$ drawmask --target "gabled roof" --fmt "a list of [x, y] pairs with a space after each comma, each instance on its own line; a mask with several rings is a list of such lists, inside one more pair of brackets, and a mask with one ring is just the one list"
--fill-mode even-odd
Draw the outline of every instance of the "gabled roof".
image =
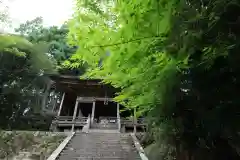
[[48, 75], [53, 82], [54, 82], [54, 86], [55, 86], [57, 90], [64, 91], [70, 91], [83, 94], [86, 92], [107, 92], [111, 94], [114, 94], [117, 90], [113, 87], [111, 85], [105, 84], [102, 83], [101, 80], [97, 79], [80, 79], [80, 77], [79, 76], [61, 75], [55, 75], [51, 74], [53, 75]]
[[84, 85], [104, 85], [101, 82], [101, 80], [93, 79], [80, 79], [80, 77], [78, 76], [62, 75], [57, 75], [51, 74], [53, 75], [49, 75], [50, 79], [56, 83], [69, 84]]

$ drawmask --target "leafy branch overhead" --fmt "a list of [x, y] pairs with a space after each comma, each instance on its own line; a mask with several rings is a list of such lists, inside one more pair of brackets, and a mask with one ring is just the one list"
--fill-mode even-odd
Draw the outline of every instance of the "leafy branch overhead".
[[[171, 0], [145, 0], [131, 1], [125, 0], [113, 1], [109, 0], [93, 1], [86, 1], [76, 0], [76, 8], [73, 18], [70, 22], [69, 43], [75, 46], [79, 46], [75, 55], [80, 63], [85, 60], [89, 67], [86, 75], [95, 78], [100, 78], [105, 82], [122, 89], [115, 99], [130, 108], [136, 107], [140, 113], [147, 112], [151, 121], [150, 128], [155, 132], [154, 139], [160, 144], [173, 145], [172, 154], [181, 159], [186, 150], [190, 152], [189, 157], [199, 158], [195, 152], [204, 153], [200, 159], [211, 157], [210, 159], [217, 159], [224, 156], [219, 152], [205, 154], [204, 149], [218, 150], [222, 147], [218, 144], [232, 144], [227, 137], [240, 138], [235, 134], [240, 128], [235, 122], [240, 120], [235, 113], [239, 111], [237, 96], [239, 81], [239, 64], [240, 37], [239, 28], [240, 2], [236, 0], [200, 0], [181, 1]], [[236, 151], [238, 147], [231, 145], [224, 145]], [[154, 37], [160, 35], [160, 37], [154, 38], [143, 38], [146, 37]]]

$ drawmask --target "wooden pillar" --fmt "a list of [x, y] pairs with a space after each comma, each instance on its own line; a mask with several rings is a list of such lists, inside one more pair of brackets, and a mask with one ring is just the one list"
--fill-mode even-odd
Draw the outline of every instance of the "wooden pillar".
[[134, 135], [136, 132], [136, 126], [137, 122], [136, 113], [136, 106], [134, 109]]
[[73, 115], [72, 122], [73, 123], [72, 126], [72, 132], [74, 132], [74, 128], [75, 124], [75, 122], [74, 124], [77, 113], [78, 105], [79, 103], [77, 99], [76, 102]]
[[60, 116], [63, 104], [65, 96], [65, 92], [64, 92], [62, 97], [60, 105], [57, 116]]
[[91, 121], [92, 124], [94, 122], [94, 118], [95, 110], [96, 101], [93, 101], [92, 108]]

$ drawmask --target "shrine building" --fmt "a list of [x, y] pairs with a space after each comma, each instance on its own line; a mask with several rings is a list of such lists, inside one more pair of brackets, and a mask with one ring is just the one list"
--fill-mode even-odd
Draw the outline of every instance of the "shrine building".
[[110, 85], [103, 84], [100, 80], [95, 80], [91, 79], [87, 80], [83, 80], [76, 76], [54, 75], [49, 75], [52, 82], [51, 88], [52, 88], [56, 91], [61, 93], [61, 100], [55, 107], [56, 115], [53, 121], [51, 126], [51, 130], [58, 131], [63, 131], [68, 130], [75, 131], [79, 131], [91, 129], [101, 129], [116, 130], [120, 132], [139, 132], [145, 131], [146, 125], [144, 119], [136, 117], [136, 110], [125, 110], [126, 108], [118, 103], [114, 102], [113, 98], [118, 90]]

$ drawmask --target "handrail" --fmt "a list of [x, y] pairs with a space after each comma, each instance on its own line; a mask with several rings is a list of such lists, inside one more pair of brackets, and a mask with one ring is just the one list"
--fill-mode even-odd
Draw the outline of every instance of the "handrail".
[[148, 160], [148, 158], [145, 154], [144, 150], [137, 138], [135, 134], [133, 132], [131, 135], [134, 145], [138, 152], [141, 158], [141, 160]]

